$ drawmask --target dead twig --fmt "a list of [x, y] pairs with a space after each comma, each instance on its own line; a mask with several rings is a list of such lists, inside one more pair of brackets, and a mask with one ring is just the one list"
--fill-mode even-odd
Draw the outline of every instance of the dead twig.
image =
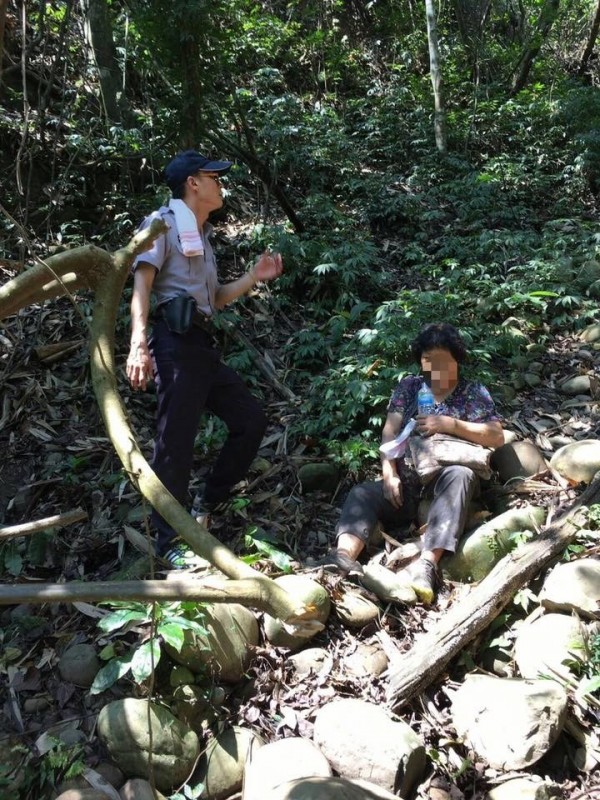
[[5, 539], [32, 534], [52, 528], [59, 527], [65, 527], [88, 518], [87, 512], [79, 508], [71, 511], [34, 521], [11, 526], [0, 527], [0, 539]]

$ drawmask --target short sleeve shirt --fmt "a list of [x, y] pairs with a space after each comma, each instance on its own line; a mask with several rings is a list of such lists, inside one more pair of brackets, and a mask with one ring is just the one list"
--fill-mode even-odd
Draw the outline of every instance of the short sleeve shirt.
[[[488, 390], [483, 384], [461, 378], [451, 393], [441, 402], [435, 404], [433, 414], [449, 416], [465, 421], [482, 423], [502, 420], [496, 411], [495, 405]], [[392, 394], [388, 408], [388, 413], [403, 413], [402, 428], [416, 412], [416, 400], [418, 391], [425, 382], [422, 376], [409, 375], [400, 380]]]
[[215, 256], [209, 239], [213, 229], [209, 223], [205, 224], [202, 232], [204, 255], [190, 257], [183, 255], [175, 222], [174, 212], [169, 208], [164, 206], [150, 215], [142, 222], [139, 231], [146, 229], [154, 219], [162, 219], [169, 228], [168, 232], [160, 236], [155, 240], [151, 249], [139, 255], [132, 266], [134, 271], [140, 263], [148, 263], [155, 267], [157, 271], [152, 289], [159, 305], [179, 295], [186, 293], [194, 297], [200, 311], [209, 316], [215, 313], [215, 298], [219, 284]]

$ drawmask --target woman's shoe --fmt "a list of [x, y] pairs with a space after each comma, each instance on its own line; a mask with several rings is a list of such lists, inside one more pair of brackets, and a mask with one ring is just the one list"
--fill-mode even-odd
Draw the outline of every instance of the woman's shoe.
[[433, 562], [426, 558], [420, 558], [406, 568], [406, 572], [409, 580], [409, 584], [423, 604], [430, 605], [434, 599], [438, 583], [437, 565]]
[[339, 572], [343, 576], [350, 574], [355, 574], [364, 575], [364, 570], [360, 563], [352, 558], [343, 551], [333, 549], [327, 553], [327, 555], [317, 560], [310, 559], [306, 562], [311, 566], [320, 566], [327, 570]]

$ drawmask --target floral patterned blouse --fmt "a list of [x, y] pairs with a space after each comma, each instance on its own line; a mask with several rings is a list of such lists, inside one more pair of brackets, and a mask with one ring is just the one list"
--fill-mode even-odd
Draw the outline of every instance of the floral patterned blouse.
[[[441, 402], [435, 404], [434, 414], [453, 417], [465, 421], [482, 423], [502, 420], [497, 412], [493, 401], [486, 387], [480, 383], [460, 378], [453, 391]], [[388, 408], [388, 413], [400, 413], [404, 415], [401, 425], [402, 428], [416, 412], [416, 400], [418, 391], [424, 383], [423, 376], [408, 375], [400, 380], [392, 394]], [[408, 410], [410, 416], [405, 416]]]

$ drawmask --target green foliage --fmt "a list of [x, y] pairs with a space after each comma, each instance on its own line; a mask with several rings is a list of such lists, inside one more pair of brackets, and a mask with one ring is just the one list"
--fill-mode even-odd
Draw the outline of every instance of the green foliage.
[[588, 508], [587, 514], [588, 524], [594, 529], [600, 528], [600, 504], [594, 504]]
[[[97, 78], [78, 35], [81, 20], [75, 16], [68, 29], [65, 67], [72, 84], [29, 121], [26, 158], [33, 165], [35, 214], [24, 213], [49, 244], [122, 244], [134, 230], [141, 216], [166, 198], [159, 170], [182, 142], [224, 156], [246, 151], [230, 175], [230, 209], [257, 222], [257, 208], [244, 203], [256, 196], [263, 218], [229, 246], [227, 256], [249, 258], [266, 244], [282, 251], [286, 272], [272, 289], [280, 308], [300, 314], [305, 324], [287, 341], [288, 383], [305, 400], [294, 433], [314, 437], [351, 468], [374, 457], [388, 398], [397, 379], [411, 369], [409, 342], [423, 324], [439, 318], [455, 322], [467, 340], [472, 356], [469, 372], [495, 388], [508, 376], [521, 374], [517, 362], [532, 344], [542, 345], [556, 332], [584, 325], [597, 311], [595, 262], [599, 260], [592, 195], [600, 185], [600, 103], [593, 79], [589, 86], [568, 76], [575, 53], [580, 51], [590, 3], [574, 0], [557, 21], [536, 61], [529, 85], [514, 98], [506, 91], [515, 66], [536, 25], [541, 4], [533, 1], [514, 8], [492, 4], [480, 31], [472, 18], [462, 28], [446, 8], [439, 15], [450, 151], [442, 157], [434, 148], [425, 16], [405, 4], [384, 2], [350, 7], [340, 1], [263, 5], [244, 0], [187, 0], [177, 5], [160, 0], [135, 0], [126, 7], [111, 3], [113, 29], [129, 112], [118, 125], [101, 120]], [[7, 157], [11, 170], [22, 134], [22, 86], [6, 85], [7, 113], [0, 114], [0, 135], [13, 145]], [[253, 165], [255, 159], [268, 168], [306, 228], [303, 234], [293, 233]], [[36, 21], [52, 43], [68, 20], [65, 3], [40, 5]], [[232, 350], [227, 357], [252, 385], [259, 386], [259, 376], [246, 351]], [[30, 66], [45, 74], [44, 54], [57, 49], [31, 41]], [[74, 456], [64, 479], [77, 484], [87, 466]], [[12, 552], [5, 567], [18, 574], [22, 554]], [[117, 334], [126, 336], [127, 311], [124, 305]], [[25, 201], [10, 187], [14, 208]], [[208, 438], [218, 442], [224, 433], [216, 427]], [[54, 153], [50, 170], [46, 153]]]
[[85, 768], [84, 758], [85, 754], [84, 748], [81, 744], [67, 745], [57, 737], [46, 734], [38, 742], [39, 753], [22, 745], [13, 746], [10, 754], [6, 753], [0, 754], [0, 793], [8, 786], [13, 785], [15, 760], [21, 757], [18, 773], [21, 779], [19, 783], [19, 797], [48, 797], [60, 782], [77, 777], [82, 774]]
[[187, 784], [184, 786], [182, 792], [177, 792], [169, 796], [169, 800], [197, 800], [197, 798], [201, 798], [203, 794], [205, 786], [203, 783], [199, 783], [194, 786]]
[[285, 574], [292, 572], [292, 558], [280, 549], [280, 543], [265, 531], [257, 526], [250, 526], [247, 530], [244, 536], [244, 544], [246, 549], [250, 551], [256, 551], [241, 557], [243, 561], [252, 565], [265, 560], [272, 562], [276, 568]]
[[100, 653], [101, 658], [108, 662], [98, 672], [90, 689], [91, 695], [105, 691], [130, 672], [134, 681], [140, 684], [150, 677], [159, 662], [161, 654], [160, 646], [161, 640], [179, 651], [184, 644], [184, 630], [190, 630], [200, 636], [206, 634], [206, 629], [202, 626], [203, 614], [201, 604], [189, 602], [145, 605], [141, 603], [110, 603], [115, 610], [100, 620], [97, 627], [110, 639], [128, 632], [133, 627], [145, 627], [151, 636], [142, 642], [136, 641], [133, 645], [126, 646], [120, 641], [106, 645]]

